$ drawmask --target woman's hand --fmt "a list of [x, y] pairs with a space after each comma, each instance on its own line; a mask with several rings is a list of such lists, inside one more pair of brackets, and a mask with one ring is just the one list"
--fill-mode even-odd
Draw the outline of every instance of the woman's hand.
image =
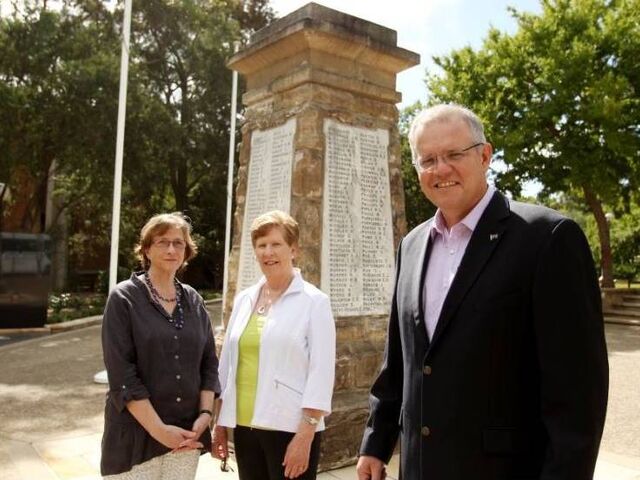
[[190, 440], [194, 441], [192, 448], [202, 448], [202, 444], [197, 442], [197, 438], [193, 432], [173, 425], [166, 425], [160, 418], [148, 399], [132, 400], [125, 405], [132, 415], [154, 439], [172, 450], [179, 449], [183, 443]]
[[228, 438], [227, 431], [226, 427], [216, 425], [213, 431], [212, 448], [211, 455], [221, 460], [228, 457]]
[[159, 442], [171, 449], [174, 450], [182, 449], [184, 445], [189, 445], [189, 448], [201, 448], [204, 446], [199, 442], [198, 442], [194, 432], [184, 429], [174, 425], [170, 425], [162, 424], [152, 436]]
[[204, 432], [209, 424], [211, 416], [205, 413], [201, 413], [198, 417], [194, 422], [191, 430], [194, 435], [193, 438], [186, 439], [180, 443], [178, 447], [172, 451], [182, 451], [203, 448], [203, 444], [200, 442], [198, 440]]
[[193, 423], [192, 430], [195, 434], [195, 438], [198, 439], [204, 432], [209, 425], [211, 421], [211, 416], [206, 413], [201, 413], [198, 417]]
[[298, 432], [294, 436], [287, 447], [283, 463], [282, 464], [285, 468], [285, 477], [290, 478], [295, 478], [301, 475], [308, 469], [311, 445], [313, 441], [315, 432], [313, 431]]

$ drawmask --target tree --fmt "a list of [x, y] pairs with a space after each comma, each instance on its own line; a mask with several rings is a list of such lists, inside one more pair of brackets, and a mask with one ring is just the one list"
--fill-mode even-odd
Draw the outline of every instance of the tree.
[[96, 24], [85, 24], [80, 17], [71, 16], [66, 8], [58, 13], [26, 4], [24, 13], [0, 20], [0, 168], [8, 182], [11, 174], [29, 173], [34, 188], [19, 223], [22, 229], [44, 231], [44, 214], [49, 177], [54, 171], [60, 178], [59, 188], [67, 186], [63, 209], [84, 203], [87, 195], [104, 193], [102, 177], [98, 175], [83, 175], [87, 172], [99, 171], [106, 152], [112, 150], [108, 126], [117, 106], [117, 58], [108, 51], [117, 47], [117, 39], [114, 33]]
[[414, 166], [408, 137], [410, 126], [413, 120], [423, 107], [418, 101], [414, 104], [407, 107], [400, 113], [399, 126], [402, 167], [402, 175], [405, 199], [405, 211], [408, 229], [410, 230], [434, 215], [436, 210], [435, 206], [426, 198], [422, 192], [417, 173]]
[[[620, 209], [616, 215], [609, 211], [606, 216], [610, 228], [614, 271], [614, 277], [629, 282], [640, 279], [640, 231], [637, 227], [640, 223], [640, 206], [637, 201], [632, 199], [629, 210]], [[601, 253], [599, 248], [595, 248], [598, 244], [598, 230], [595, 220], [582, 200], [574, 196], [563, 194], [551, 195], [547, 202], [549, 206], [562, 212], [575, 220], [584, 230], [592, 248], [592, 253], [596, 261], [599, 262]]]
[[431, 102], [453, 101], [464, 104], [476, 111], [486, 123], [488, 136], [496, 148], [496, 157], [509, 167], [496, 175], [497, 185], [518, 195], [523, 181], [536, 180], [544, 185], [543, 197], [559, 192], [575, 195], [587, 205], [596, 222], [601, 252], [601, 267], [605, 286], [613, 286], [613, 273], [610, 231], [605, 214], [607, 210], [628, 210], [632, 194], [640, 185], [640, 97], [640, 70], [637, 66], [637, 52], [640, 48], [640, 2], [636, 0], [545, 0], [540, 15], [512, 12], [519, 25], [517, 33], [508, 36], [492, 28], [480, 49], [465, 48], [434, 60], [444, 70], [442, 75], [428, 75], [427, 82], [432, 94]]
[[[190, 215], [202, 242], [198, 260], [210, 272], [222, 272], [224, 236], [231, 73], [224, 64], [232, 53], [234, 41], [246, 39], [252, 31], [267, 24], [274, 16], [265, 0], [140, 0], [134, 4], [127, 106], [123, 180], [120, 264], [134, 267], [131, 251], [140, 227], [154, 212], [180, 210]], [[22, 228], [43, 232], [47, 187], [53, 173], [61, 209], [72, 217], [70, 241], [72, 259], [79, 264], [90, 255], [104, 264], [109, 243], [118, 92], [122, 3], [113, 12], [98, 0], [66, 0], [61, 9], [53, 12], [41, 3], [26, 3], [24, 10], [0, 21], [0, 183], [25, 171], [34, 187], [21, 222]], [[221, 285], [221, 277], [210, 273], [205, 279]]]
[[634, 205], [629, 212], [623, 214], [619, 217], [612, 217], [610, 222], [612, 233], [612, 246], [614, 261], [614, 274], [617, 279], [624, 279], [629, 282], [640, 279], [640, 230], [637, 228], [640, 223], [640, 206]]
[[[182, 0], [178, 2], [167, 0], [141, 0], [136, 4], [132, 24], [132, 50], [137, 60], [130, 80], [144, 92], [144, 102], [152, 102], [157, 113], [150, 118], [152, 124], [141, 124], [140, 132], [126, 137], [138, 144], [143, 137], [151, 152], [140, 152], [140, 156], [129, 164], [133, 178], [150, 165], [164, 173], [164, 184], [168, 189], [164, 210], [179, 210], [189, 215], [200, 238], [201, 253], [194, 263], [204, 266], [208, 282], [220, 287], [222, 280], [226, 201], [226, 179], [228, 158], [231, 80], [231, 73], [226, 67], [226, 61], [233, 53], [235, 42], [244, 40], [256, 29], [262, 28], [274, 18], [266, 0]], [[134, 205], [144, 205], [146, 195], [135, 195]], [[193, 279], [197, 283], [204, 279]]]

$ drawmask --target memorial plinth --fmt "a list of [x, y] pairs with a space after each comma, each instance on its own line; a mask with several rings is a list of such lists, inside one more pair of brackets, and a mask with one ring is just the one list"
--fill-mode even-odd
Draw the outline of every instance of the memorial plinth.
[[368, 410], [367, 394], [381, 361], [392, 290], [395, 248], [406, 229], [396, 102], [402, 100], [395, 87], [397, 73], [418, 63], [419, 55], [396, 46], [396, 31], [316, 4], [310, 3], [253, 35], [249, 45], [230, 59], [228, 66], [244, 76], [248, 90], [243, 97], [245, 109], [240, 148], [233, 244], [230, 258], [227, 306], [231, 306], [234, 293], [252, 284], [259, 274], [251, 247], [249, 228], [252, 220], [261, 213], [276, 208], [288, 211], [300, 224], [300, 253], [297, 262], [306, 280], [322, 288], [331, 298], [337, 329], [337, 357], [333, 412], [327, 419], [327, 429], [323, 440], [321, 469], [347, 464], [355, 460]]

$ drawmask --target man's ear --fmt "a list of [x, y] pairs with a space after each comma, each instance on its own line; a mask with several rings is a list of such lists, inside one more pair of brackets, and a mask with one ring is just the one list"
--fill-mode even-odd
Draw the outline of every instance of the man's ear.
[[482, 161], [483, 165], [487, 168], [489, 167], [492, 159], [493, 153], [493, 148], [491, 144], [487, 142], [483, 145], [482, 156]]

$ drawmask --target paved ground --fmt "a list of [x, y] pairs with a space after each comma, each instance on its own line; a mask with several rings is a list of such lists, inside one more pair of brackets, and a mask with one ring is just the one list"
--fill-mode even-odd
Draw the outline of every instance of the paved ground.
[[8, 333], [4, 332], [0, 328], [0, 347], [32, 338], [36, 338], [50, 335], [50, 332], [13, 332]]
[[[78, 330], [28, 340], [0, 347], [0, 480], [99, 480], [99, 453], [105, 386], [92, 383], [93, 374], [102, 368], [99, 325]], [[596, 480], [640, 480], [640, 417], [637, 413], [640, 395], [640, 328], [608, 325], [607, 330], [611, 375], [609, 412], [596, 474]], [[207, 456], [202, 456], [198, 473], [198, 480], [221, 479], [237, 479], [236, 473], [221, 473], [216, 461]], [[353, 467], [321, 474], [319, 480], [342, 479], [356, 479]], [[389, 472], [393, 478], [396, 471], [392, 465]]]
[[606, 328], [609, 356], [610, 376], [609, 403], [602, 445], [605, 451], [620, 455], [626, 455], [640, 459], [640, 417], [639, 413], [640, 401], [640, 327], [616, 325], [608, 324]]

